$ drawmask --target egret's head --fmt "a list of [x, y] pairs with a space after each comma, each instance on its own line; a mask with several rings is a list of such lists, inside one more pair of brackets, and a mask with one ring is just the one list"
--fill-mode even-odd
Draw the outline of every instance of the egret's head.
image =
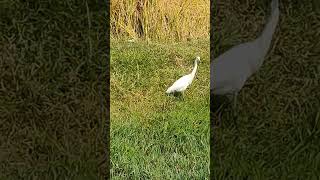
[[196, 58], [196, 62], [199, 63], [200, 61], [200, 56], [197, 56]]

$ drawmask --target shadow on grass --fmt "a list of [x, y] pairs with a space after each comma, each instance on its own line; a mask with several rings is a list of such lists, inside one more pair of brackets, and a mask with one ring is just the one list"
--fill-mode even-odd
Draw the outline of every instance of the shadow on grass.
[[169, 97], [174, 97], [174, 100], [177, 101], [184, 101], [185, 100], [184, 95], [184, 93], [178, 92], [173, 92], [175, 93], [165, 94]]

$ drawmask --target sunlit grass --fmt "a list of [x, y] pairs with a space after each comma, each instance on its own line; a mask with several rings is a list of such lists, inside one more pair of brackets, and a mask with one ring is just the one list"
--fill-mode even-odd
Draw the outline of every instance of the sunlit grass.
[[111, 27], [111, 34], [112, 38], [121, 38], [125, 37], [132, 38], [142, 38], [146, 40], [166, 40], [177, 41], [190, 39], [207, 38], [209, 34], [210, 21], [209, 20], [210, 11], [209, 0], [177, 0], [173, 1], [167, 0], [156, 0], [152, 1], [138, 0], [111, 0], [111, 17], [110, 21]]
[[[112, 42], [111, 61], [111, 145], [112, 175], [114, 179], [126, 177], [160, 179], [205, 179], [209, 177], [209, 53], [209, 40], [200, 40], [187, 43], [157, 44], [148, 44], [144, 42], [134, 43], [119, 41]], [[186, 92], [184, 101], [165, 94], [166, 89], [178, 78], [190, 72], [193, 66], [194, 60], [198, 54], [202, 58], [195, 81]]]

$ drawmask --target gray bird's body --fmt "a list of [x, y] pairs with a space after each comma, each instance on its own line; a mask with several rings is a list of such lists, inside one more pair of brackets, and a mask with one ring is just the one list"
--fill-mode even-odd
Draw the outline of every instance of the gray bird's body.
[[250, 42], [244, 43], [236, 46], [221, 55], [216, 59], [212, 61], [210, 68], [210, 88], [213, 94], [216, 95], [234, 94], [239, 92], [244, 85], [247, 79], [260, 68], [269, 49], [270, 44], [278, 22], [279, 16], [278, 0], [273, 0], [271, 4], [271, 14], [269, 20], [264, 29], [261, 35], [256, 39]]

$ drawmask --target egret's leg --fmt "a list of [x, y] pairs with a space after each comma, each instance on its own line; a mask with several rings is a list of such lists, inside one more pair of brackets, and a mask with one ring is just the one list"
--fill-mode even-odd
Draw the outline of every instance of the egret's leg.
[[237, 93], [234, 93], [234, 99], [233, 97], [234, 101], [233, 104], [235, 111], [237, 107]]
[[180, 101], [183, 99], [183, 95], [182, 92], [178, 92], [177, 91], [176, 96]]
[[233, 117], [234, 123], [236, 126], [237, 128], [237, 122], [236, 121], [238, 114], [237, 103], [237, 99], [238, 93], [236, 92], [234, 93], [233, 102]]
[[220, 125], [222, 123], [221, 118], [221, 114], [223, 113], [219, 112], [218, 113], [218, 121]]

